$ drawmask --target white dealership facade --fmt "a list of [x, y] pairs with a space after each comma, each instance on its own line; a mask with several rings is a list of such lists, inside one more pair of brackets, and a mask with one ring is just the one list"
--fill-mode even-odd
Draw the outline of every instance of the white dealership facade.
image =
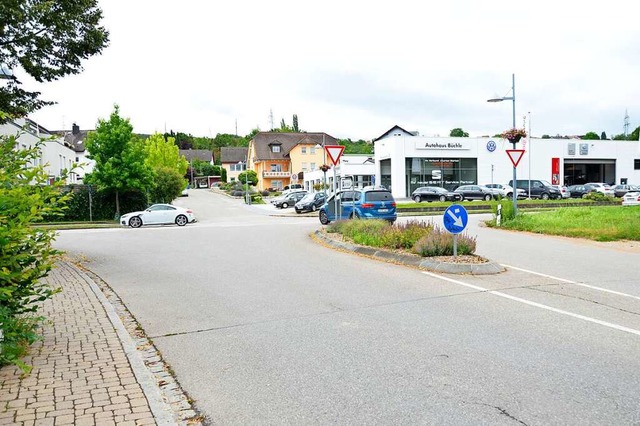
[[[469, 138], [435, 137], [419, 136], [395, 126], [374, 141], [375, 183], [390, 188], [395, 198], [407, 198], [415, 188], [422, 186], [441, 186], [451, 190], [461, 185], [468, 184], [509, 183], [513, 176], [513, 165], [506, 151], [515, 148], [508, 140], [488, 137]], [[560, 185], [568, 185], [595, 182], [640, 184], [640, 142], [632, 141], [524, 138], [516, 145], [515, 149], [524, 151], [516, 169], [518, 179], [537, 179]], [[514, 157], [521, 153], [515, 152]]]

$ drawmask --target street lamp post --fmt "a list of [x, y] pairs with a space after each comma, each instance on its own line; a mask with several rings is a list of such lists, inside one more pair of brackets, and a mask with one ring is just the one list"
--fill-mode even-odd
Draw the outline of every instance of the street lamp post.
[[[515, 95], [515, 74], [512, 74], [512, 87], [511, 92], [512, 96], [488, 99], [487, 102], [499, 102], [507, 100], [512, 100], [512, 128], [516, 128]], [[514, 164], [513, 169], [513, 201], [514, 215], [517, 215], [517, 189], [516, 168]], [[514, 140], [510, 142], [513, 144], [513, 149], [515, 149], [517, 141]]]
[[246, 157], [244, 162], [240, 161], [239, 160], [238, 165], [244, 165], [245, 181], [245, 200], [246, 204], [251, 204], [250, 201], [251, 201], [249, 192], [248, 175], [247, 165], [247, 161]]

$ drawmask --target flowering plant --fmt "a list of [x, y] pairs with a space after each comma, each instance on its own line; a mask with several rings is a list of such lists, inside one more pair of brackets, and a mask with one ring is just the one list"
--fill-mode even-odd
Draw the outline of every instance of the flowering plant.
[[330, 169], [330, 166], [325, 164], [323, 164], [320, 168], [321, 171], [326, 172]]
[[524, 129], [512, 128], [505, 131], [501, 134], [502, 137], [511, 141], [511, 140], [515, 140], [517, 141], [523, 137], [526, 137], [527, 135], [526, 131]]

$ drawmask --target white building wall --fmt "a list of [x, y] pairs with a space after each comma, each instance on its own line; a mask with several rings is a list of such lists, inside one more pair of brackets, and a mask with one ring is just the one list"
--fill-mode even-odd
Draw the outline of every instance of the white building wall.
[[[506, 152], [514, 147], [506, 140], [499, 138], [445, 138], [414, 136], [404, 133], [390, 135], [375, 141], [376, 183], [381, 181], [380, 161], [391, 158], [391, 190], [396, 198], [407, 198], [406, 171], [405, 158], [477, 158], [477, 183], [508, 183], [512, 178], [514, 168]], [[615, 161], [615, 183], [619, 183], [621, 178], [627, 178], [630, 184], [640, 184], [640, 170], [634, 170], [634, 160], [640, 160], [640, 141], [630, 141], [561, 139], [542, 139], [532, 138], [531, 142], [523, 140], [515, 146], [517, 150], [525, 148], [525, 152], [516, 170], [518, 179], [540, 179], [552, 182], [552, 158], [559, 158], [560, 166], [560, 184], [564, 184], [565, 168], [565, 160], [571, 160], [590, 162], [608, 162]], [[495, 151], [488, 150], [490, 140], [495, 144]], [[575, 153], [571, 154], [568, 147], [574, 143]]]

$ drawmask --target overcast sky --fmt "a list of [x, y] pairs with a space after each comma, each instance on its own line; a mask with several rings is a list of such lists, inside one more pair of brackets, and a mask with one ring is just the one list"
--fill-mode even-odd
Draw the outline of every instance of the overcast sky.
[[290, 1], [101, 0], [105, 25], [110, 32], [110, 45], [99, 55], [86, 60], [83, 73], [40, 86], [19, 75], [28, 88], [42, 91], [43, 98], [59, 102], [30, 116], [48, 129], [70, 128], [73, 121], [83, 129], [94, 129], [98, 118], [107, 118], [116, 102], [139, 134], [175, 130], [202, 136], [236, 132], [243, 136], [256, 127], [269, 130], [271, 110], [276, 128], [283, 117], [289, 125], [295, 113], [304, 131], [323, 131], [338, 138], [373, 139], [395, 125], [424, 134], [447, 136], [452, 128], [461, 127], [472, 136], [493, 135], [512, 126], [512, 102], [488, 103], [487, 98], [511, 96], [511, 74], [515, 74], [516, 116], [519, 128], [530, 111], [533, 136], [606, 131], [608, 136], [623, 133], [625, 109], [630, 117], [629, 133], [640, 124], [640, 17], [632, 1], [612, 0], [586, 3], [540, 0], [527, 2], [510, 0], [468, 1], [381, 1], [327, 0], [320, 2]]

